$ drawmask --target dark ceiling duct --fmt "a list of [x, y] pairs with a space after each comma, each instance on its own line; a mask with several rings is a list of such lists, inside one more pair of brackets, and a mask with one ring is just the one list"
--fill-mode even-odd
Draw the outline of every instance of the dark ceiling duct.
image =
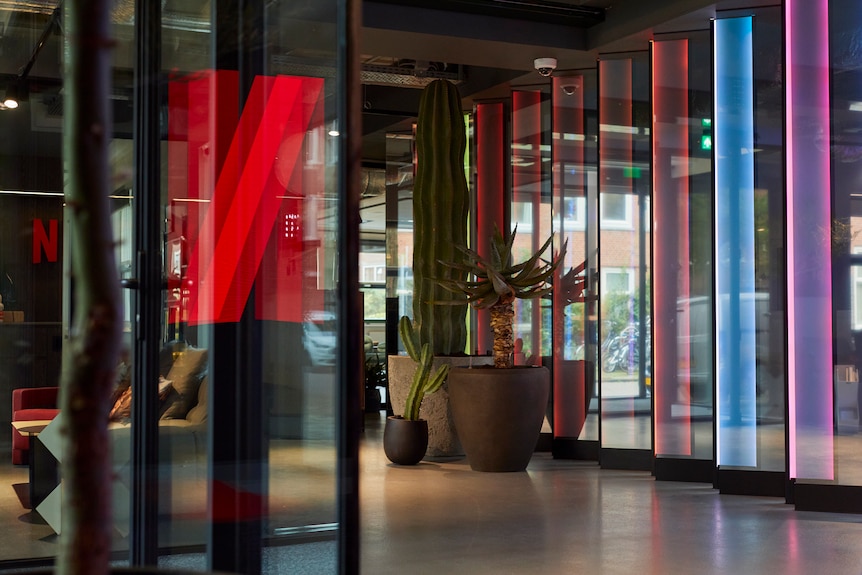
[[531, 21], [566, 25], [581, 28], [588, 28], [604, 21], [605, 15], [604, 9], [599, 8], [536, 0], [389, 0], [377, 0], [383, 3], [450, 11]]

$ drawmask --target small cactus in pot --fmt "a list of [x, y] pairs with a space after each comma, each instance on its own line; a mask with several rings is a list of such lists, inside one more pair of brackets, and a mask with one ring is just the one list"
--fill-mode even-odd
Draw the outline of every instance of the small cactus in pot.
[[443, 365], [432, 374], [432, 365], [433, 357], [430, 346], [427, 342], [420, 346], [410, 318], [404, 315], [399, 322], [399, 332], [409, 355], [416, 365], [408, 395], [406, 399], [403, 416], [391, 416], [387, 418], [384, 434], [384, 451], [388, 459], [394, 463], [402, 465], [415, 465], [424, 457], [428, 446], [428, 424], [420, 415], [421, 404], [426, 395], [434, 393], [440, 389], [445, 381], [449, 371], [449, 365]]
[[430, 346], [427, 342], [420, 347], [418, 336], [415, 332], [410, 317], [404, 316], [399, 320], [399, 333], [409, 356], [416, 362], [417, 366], [405, 405], [403, 418], [409, 420], [420, 420], [420, 408], [425, 395], [433, 393], [440, 389], [446, 379], [449, 369], [449, 365], [442, 365], [432, 376], [431, 372], [433, 356]]

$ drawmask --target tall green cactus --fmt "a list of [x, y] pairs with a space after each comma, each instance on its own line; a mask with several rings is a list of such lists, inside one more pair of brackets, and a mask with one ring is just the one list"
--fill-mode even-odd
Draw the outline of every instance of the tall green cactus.
[[420, 342], [430, 344], [432, 355], [456, 355], [464, 353], [467, 339], [466, 322], [467, 305], [441, 305], [440, 302], [456, 301], [456, 295], [440, 287], [436, 280], [465, 281], [466, 274], [456, 269], [439, 265], [439, 261], [459, 263], [464, 259], [462, 250], [467, 248], [467, 229], [469, 206], [469, 196], [464, 169], [466, 136], [460, 96], [455, 85], [445, 80], [434, 80], [425, 88], [421, 97], [416, 132], [417, 164], [413, 195], [414, 241], [413, 271], [414, 275], [413, 311]]
[[443, 365], [431, 376], [431, 369], [433, 358], [429, 343], [422, 344], [420, 350], [418, 337], [413, 328], [410, 317], [404, 316], [399, 320], [399, 331], [405, 347], [410, 357], [418, 364], [412, 380], [406, 403], [403, 418], [409, 420], [418, 420], [420, 416], [420, 407], [425, 395], [436, 392], [442, 385], [446, 379], [449, 369], [449, 365]]

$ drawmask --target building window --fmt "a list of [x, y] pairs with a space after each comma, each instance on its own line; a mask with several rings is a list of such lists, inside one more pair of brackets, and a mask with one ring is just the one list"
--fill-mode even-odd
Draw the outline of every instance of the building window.
[[632, 195], [628, 194], [602, 193], [600, 199], [601, 203], [600, 208], [601, 224], [604, 229], [632, 229]]
[[623, 268], [603, 268], [601, 278], [601, 293], [603, 296], [609, 294], [633, 294], [635, 290], [634, 281], [635, 275], [631, 269]]
[[586, 215], [586, 198], [582, 197], [563, 198], [563, 220], [564, 230], [569, 231], [579, 231], [585, 229]]

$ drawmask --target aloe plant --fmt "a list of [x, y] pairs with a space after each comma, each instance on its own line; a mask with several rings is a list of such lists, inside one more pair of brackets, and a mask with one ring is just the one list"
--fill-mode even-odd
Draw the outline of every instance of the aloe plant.
[[433, 357], [430, 344], [426, 343], [419, 345], [419, 338], [409, 317], [403, 316], [399, 322], [399, 332], [408, 355], [418, 364], [414, 373], [410, 389], [406, 400], [403, 418], [409, 420], [420, 420], [420, 407], [425, 395], [433, 393], [440, 389], [446, 379], [449, 369], [449, 365], [442, 365], [432, 376], [431, 372]]
[[438, 278], [436, 283], [447, 290], [461, 296], [461, 301], [479, 309], [489, 308], [493, 333], [494, 366], [498, 368], [513, 368], [514, 348], [513, 324], [514, 314], [514, 300], [540, 298], [552, 292], [552, 276], [562, 262], [566, 248], [565, 243], [558, 255], [549, 261], [542, 258], [542, 254], [552, 245], [553, 235], [547, 239], [543, 246], [527, 260], [518, 264], [511, 263], [513, 247], [517, 231], [517, 226], [507, 241], [495, 225], [489, 259], [468, 248], [460, 248], [466, 258], [466, 263], [440, 261], [443, 266], [466, 273], [468, 280], [457, 280]]

